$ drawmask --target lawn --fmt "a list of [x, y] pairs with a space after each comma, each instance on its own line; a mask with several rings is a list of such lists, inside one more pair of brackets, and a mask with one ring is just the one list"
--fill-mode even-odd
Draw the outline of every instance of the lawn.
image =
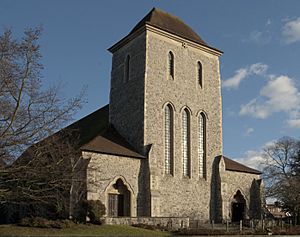
[[170, 236], [170, 232], [155, 231], [138, 228], [130, 226], [118, 225], [101, 225], [103, 226], [95, 225], [76, 225], [75, 227], [69, 228], [60, 229], [50, 228], [22, 227], [14, 225], [0, 225], [0, 236], [47, 236], [107, 236]]

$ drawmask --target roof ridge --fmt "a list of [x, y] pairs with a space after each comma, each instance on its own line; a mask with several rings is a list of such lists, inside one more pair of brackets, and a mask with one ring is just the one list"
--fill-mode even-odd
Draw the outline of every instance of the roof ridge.
[[160, 9], [160, 8], [153, 7], [132, 29], [127, 35], [108, 49], [111, 53], [118, 49], [131, 40], [131, 37], [135, 37], [135, 33], [139, 32], [143, 32], [143, 27], [150, 26], [159, 30], [167, 32], [167, 33], [175, 35], [181, 38], [185, 39], [194, 43], [208, 48], [221, 53], [219, 56], [224, 52], [207, 44], [196, 32], [179, 17]]
[[141, 19], [129, 33], [128, 35], [130, 35], [137, 31], [139, 29], [146, 24], [153, 26], [174, 34], [192, 41], [203, 45], [208, 46], [206, 42], [189, 26], [180, 18], [159, 8], [153, 7], [146, 15], [146, 16]]

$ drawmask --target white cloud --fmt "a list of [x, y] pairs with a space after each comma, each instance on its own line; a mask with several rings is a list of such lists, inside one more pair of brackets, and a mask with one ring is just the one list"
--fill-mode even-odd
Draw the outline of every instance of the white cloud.
[[260, 63], [255, 63], [257, 64], [252, 64], [249, 69], [249, 73], [251, 74], [264, 75], [266, 72], [268, 68], [268, 66], [264, 64]]
[[241, 68], [235, 71], [235, 72], [234, 76], [223, 81], [222, 84], [223, 87], [229, 89], [237, 89], [242, 81], [246, 79], [248, 77], [255, 74], [258, 75], [264, 75], [268, 68], [268, 66], [264, 64], [260, 63], [255, 63], [257, 64], [253, 64], [250, 66], [245, 68]]
[[236, 71], [235, 70], [235, 75], [232, 77], [224, 81], [223, 80], [222, 86], [226, 88], [238, 88], [238, 87], [242, 80], [244, 80], [247, 76], [248, 74], [247, 69], [242, 68]]
[[264, 31], [266, 32], [255, 30], [251, 32], [250, 33], [247, 39], [243, 40], [246, 42], [252, 42], [259, 45], [264, 45], [268, 44], [271, 40], [272, 37], [271, 36], [269, 31]]
[[247, 128], [245, 132], [245, 136], [248, 136], [255, 131], [254, 130], [253, 128]]
[[258, 118], [264, 119], [277, 112], [284, 112], [288, 114], [289, 118], [294, 118], [288, 122], [289, 126], [294, 127], [298, 127], [300, 118], [300, 94], [293, 80], [286, 76], [279, 76], [277, 77], [272, 77], [268, 82], [260, 91], [260, 95], [246, 104], [241, 106], [239, 114], [242, 115], [247, 115]]
[[265, 103], [272, 109], [276, 112], [281, 111], [291, 111], [298, 108], [300, 104], [299, 96], [300, 96], [299, 92], [295, 86], [294, 81], [290, 78], [286, 76], [280, 76], [276, 78], [269, 81], [266, 86], [264, 86], [260, 92], [261, 96], [264, 96], [270, 99]]
[[249, 150], [244, 153], [243, 157], [235, 159], [234, 160], [251, 168], [257, 169], [258, 170], [262, 170], [263, 168], [263, 164], [265, 160], [262, 154], [263, 154], [262, 150], [257, 151], [251, 150]]
[[300, 129], [300, 118], [298, 119], [289, 119], [287, 122], [288, 126], [292, 128], [296, 128]]
[[265, 26], [268, 26], [272, 24], [272, 22], [270, 18], [268, 18], [266, 22]]
[[269, 112], [268, 108], [264, 105], [257, 102], [257, 99], [254, 99], [245, 105], [241, 105], [241, 108], [239, 114], [242, 115], [249, 115], [256, 118], [264, 119], [268, 117], [269, 116]]
[[262, 171], [265, 165], [266, 161], [263, 154], [264, 154], [264, 149], [269, 146], [274, 144], [275, 141], [273, 140], [268, 142], [267, 142], [261, 147], [256, 150], [249, 150], [244, 153], [242, 157], [234, 159], [236, 161], [249, 167]]
[[286, 22], [282, 29], [282, 34], [284, 38], [284, 41], [288, 44], [294, 43], [298, 41], [300, 41], [300, 17], [295, 20], [293, 20]]

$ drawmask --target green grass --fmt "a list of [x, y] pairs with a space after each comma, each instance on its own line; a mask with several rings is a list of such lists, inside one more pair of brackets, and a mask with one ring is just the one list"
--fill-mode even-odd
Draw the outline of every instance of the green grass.
[[170, 236], [170, 232], [155, 231], [138, 228], [130, 226], [120, 225], [101, 225], [103, 226], [95, 225], [76, 225], [75, 227], [62, 229], [48, 228], [23, 227], [13, 225], [0, 225], [0, 236], [41, 236], [45, 235], [50, 236]]

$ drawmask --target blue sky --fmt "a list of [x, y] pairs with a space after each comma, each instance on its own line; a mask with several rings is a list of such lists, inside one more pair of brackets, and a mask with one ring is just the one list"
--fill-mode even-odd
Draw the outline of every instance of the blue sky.
[[249, 1], [235, 0], [210, 0], [204, 1], [194, 0], [172, 0], [98, 1], [92, 0], [81, 1], [53, 0], [49, 1], [31, 0], [0, 0], [0, 34], [6, 26], [12, 28], [15, 36], [20, 37], [25, 28], [42, 25], [44, 29], [40, 42], [44, 65], [43, 80], [46, 86], [62, 82], [64, 86], [62, 91], [67, 98], [79, 93], [83, 87], [87, 86], [87, 102], [82, 110], [76, 114], [75, 119], [80, 118], [108, 103], [110, 73], [111, 67], [111, 56], [107, 49], [130, 31], [138, 21], [154, 7], [157, 7], [179, 17], [190, 26], [209, 44], [225, 52], [221, 59], [221, 77], [223, 85], [222, 93], [223, 101], [223, 150], [225, 155], [243, 162], [249, 165], [257, 165], [261, 157], [261, 150], [266, 144], [283, 136], [290, 136], [299, 138], [300, 126], [300, 1], [292, 0], [253, 0]]

